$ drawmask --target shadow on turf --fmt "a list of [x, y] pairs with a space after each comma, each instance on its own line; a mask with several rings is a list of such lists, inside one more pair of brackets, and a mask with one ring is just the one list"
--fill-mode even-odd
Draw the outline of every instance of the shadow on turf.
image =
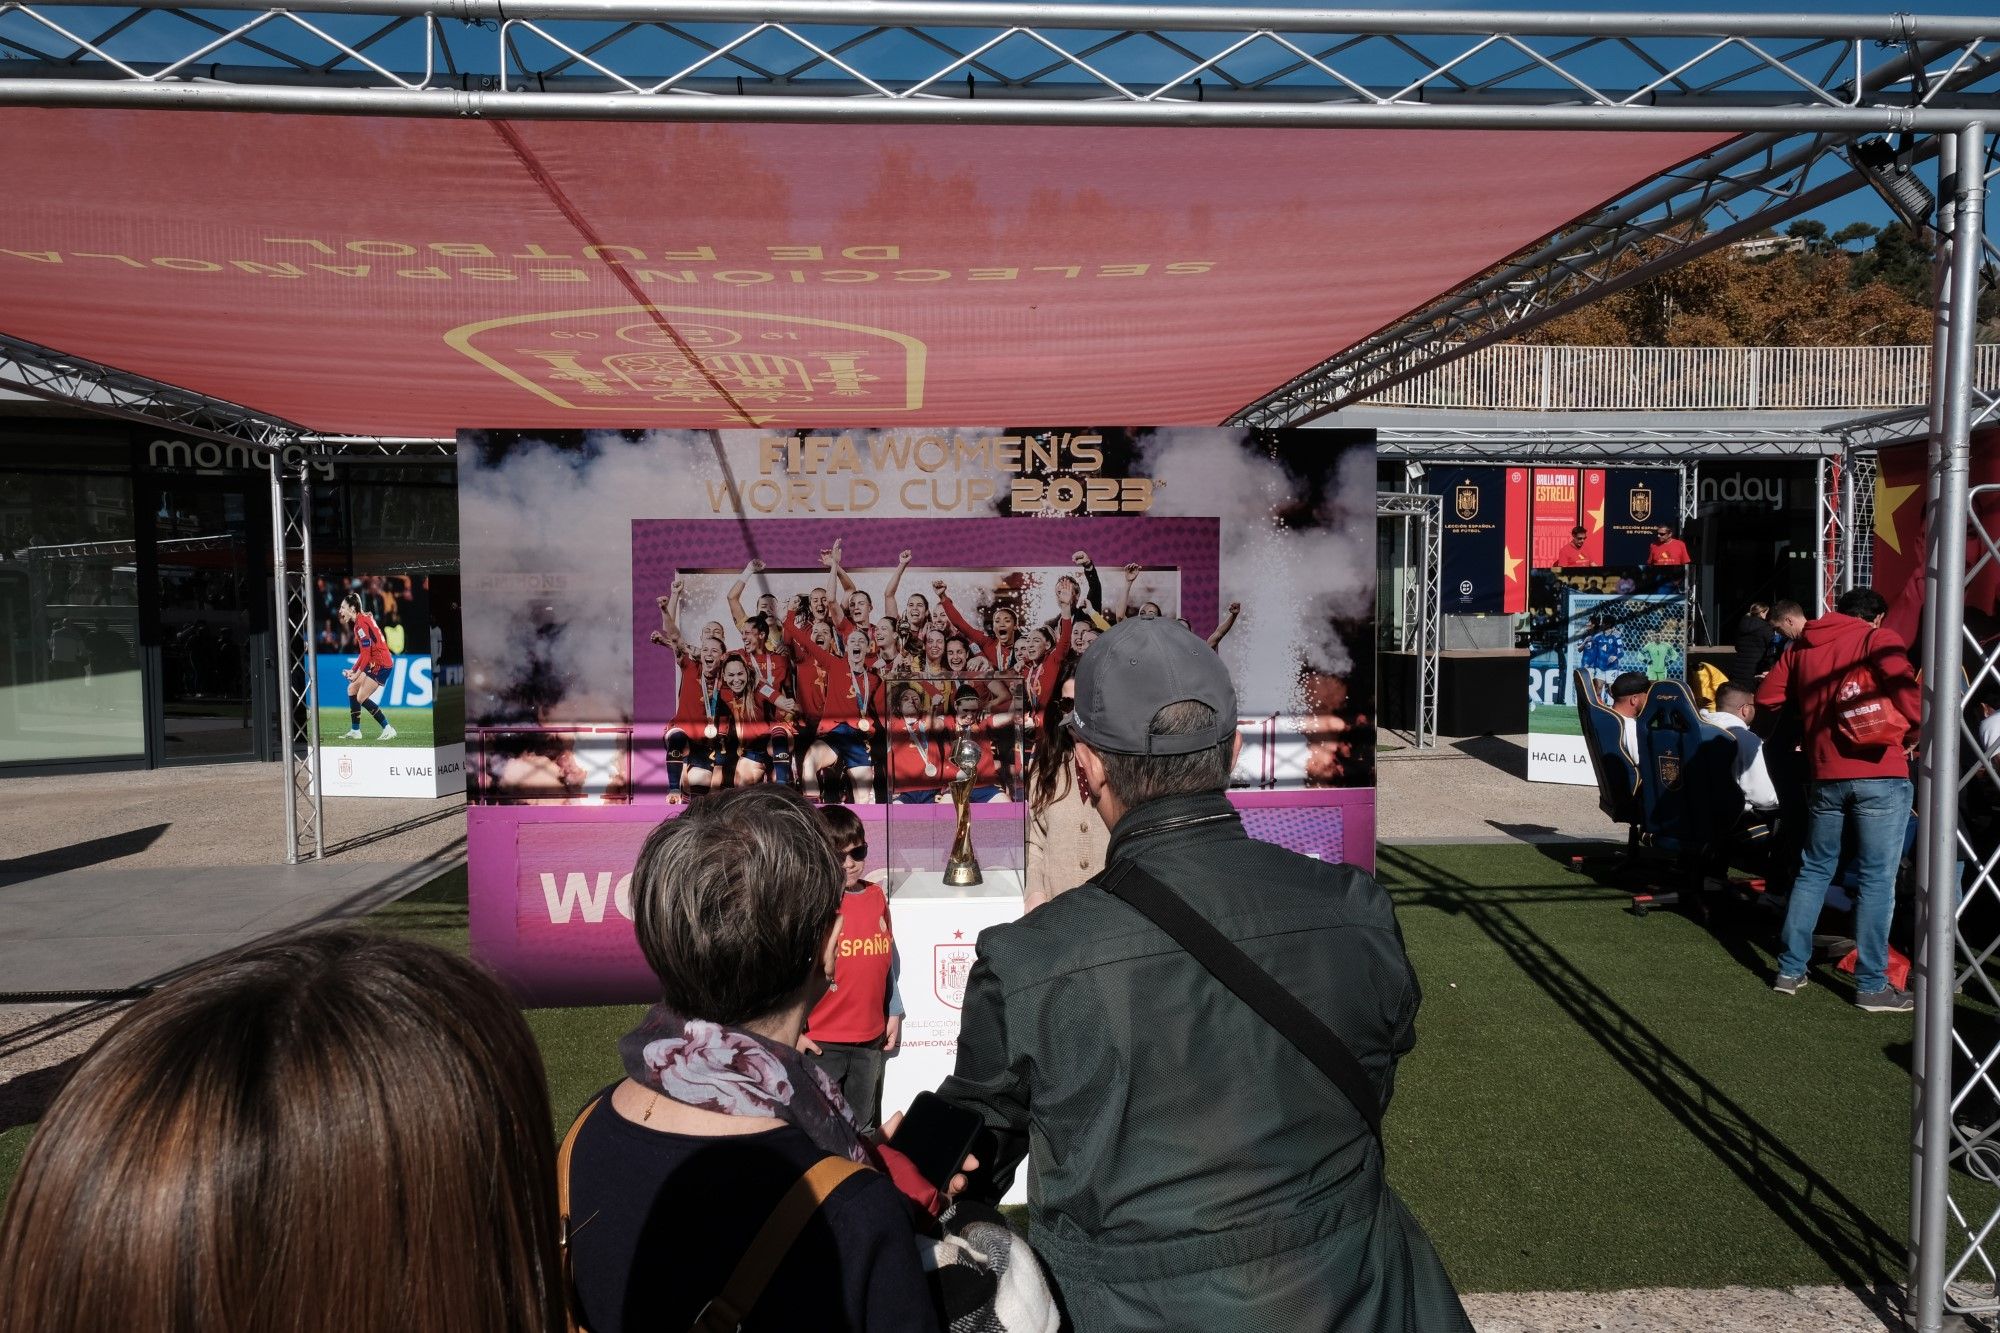
[[1907, 1258], [1902, 1244], [1738, 1103], [1734, 1102], [1523, 920], [1512, 904], [1608, 900], [1606, 892], [1591, 889], [1481, 888], [1403, 847], [1379, 847], [1380, 868], [1408, 887], [1390, 890], [1399, 907], [1418, 904], [1465, 919], [1476, 925], [1595, 1042], [1810, 1248], [1836, 1278], [1861, 1294], [1887, 1323], [1894, 1318], [1894, 1306], [1879, 1283], [1900, 1273]]

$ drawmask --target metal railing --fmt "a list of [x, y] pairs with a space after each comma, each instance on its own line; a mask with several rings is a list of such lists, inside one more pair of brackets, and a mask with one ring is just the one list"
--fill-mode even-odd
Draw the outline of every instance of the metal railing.
[[[1931, 383], [1930, 345], [1802, 347], [1598, 347], [1503, 344], [1485, 347], [1365, 398], [1369, 405], [1535, 411], [1655, 411], [1869, 409], [1914, 406], [1928, 401]], [[1975, 384], [2000, 384], [2000, 344], [1987, 344], [1976, 350]]]

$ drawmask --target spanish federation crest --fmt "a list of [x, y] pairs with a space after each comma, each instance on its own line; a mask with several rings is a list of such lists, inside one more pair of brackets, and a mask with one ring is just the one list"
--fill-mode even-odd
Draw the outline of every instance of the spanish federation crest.
[[834, 412], [876, 418], [922, 408], [926, 345], [908, 335], [869, 326], [794, 316], [681, 306], [622, 306], [534, 313], [462, 325], [446, 334], [446, 343], [491, 372], [560, 409], [597, 414], [639, 412], [667, 421], [675, 413], [713, 414], [722, 409], [762, 422], [805, 414], [817, 421]]
[[1480, 508], [1480, 490], [1476, 483], [1460, 483], [1455, 489], [1455, 511], [1460, 520], [1471, 520], [1477, 516]]
[[1670, 790], [1678, 790], [1682, 773], [1680, 756], [1672, 752], [1666, 752], [1656, 756], [1656, 768], [1663, 785]]
[[970, 944], [940, 944], [935, 947], [934, 978], [934, 992], [939, 1000], [953, 1009], [962, 1009], [970, 969], [975, 958], [975, 946]]
[[1628, 509], [1632, 522], [1643, 523], [1650, 519], [1653, 513], [1653, 501], [1649, 487], [1642, 484], [1631, 487], [1628, 496]]

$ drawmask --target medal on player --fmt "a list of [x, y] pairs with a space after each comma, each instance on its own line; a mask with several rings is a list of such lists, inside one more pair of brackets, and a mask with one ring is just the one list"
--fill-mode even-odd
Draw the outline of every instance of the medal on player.
[[935, 778], [939, 772], [938, 766], [926, 743], [926, 739], [918, 729], [906, 722], [905, 726], [906, 732], [911, 738], [913, 746], [917, 748], [924, 762], [924, 772], [927, 777]]

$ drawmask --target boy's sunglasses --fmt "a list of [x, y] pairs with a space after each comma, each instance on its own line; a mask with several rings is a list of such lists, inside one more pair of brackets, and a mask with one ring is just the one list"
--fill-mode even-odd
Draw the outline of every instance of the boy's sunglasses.
[[849, 848], [843, 853], [846, 858], [856, 862], [863, 862], [868, 855], [869, 849], [868, 844], [864, 841]]

